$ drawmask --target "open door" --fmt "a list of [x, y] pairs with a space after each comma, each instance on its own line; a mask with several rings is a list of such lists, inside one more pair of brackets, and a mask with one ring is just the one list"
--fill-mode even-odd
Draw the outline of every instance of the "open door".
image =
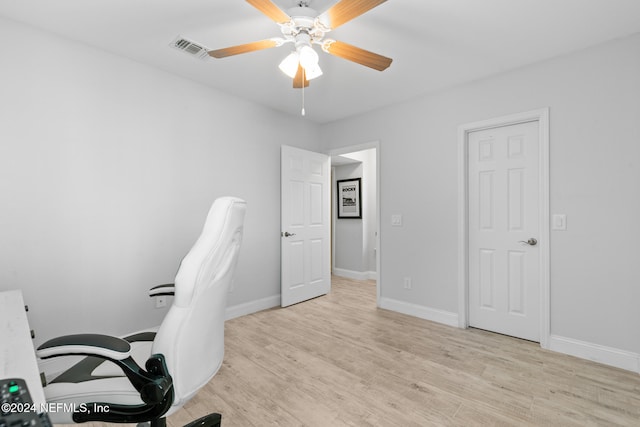
[[281, 151], [281, 306], [284, 307], [329, 293], [331, 284], [330, 261], [330, 158], [326, 155], [283, 145]]

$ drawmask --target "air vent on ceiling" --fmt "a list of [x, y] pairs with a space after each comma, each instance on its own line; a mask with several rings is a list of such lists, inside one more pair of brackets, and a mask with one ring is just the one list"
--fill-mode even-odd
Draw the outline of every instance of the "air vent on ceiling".
[[174, 48], [180, 50], [190, 55], [203, 60], [209, 58], [208, 49], [199, 44], [185, 38], [179, 35], [170, 45]]

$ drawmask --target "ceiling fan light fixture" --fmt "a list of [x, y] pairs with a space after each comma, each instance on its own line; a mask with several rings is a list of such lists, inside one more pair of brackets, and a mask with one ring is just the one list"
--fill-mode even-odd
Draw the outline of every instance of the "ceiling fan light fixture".
[[317, 63], [315, 66], [309, 69], [305, 69], [305, 76], [307, 80], [311, 80], [316, 78], [322, 75], [323, 73], [319, 65]]
[[305, 70], [308, 73], [314, 68], [318, 66], [319, 57], [316, 51], [310, 46], [304, 45], [299, 48], [298, 51], [300, 64]]
[[291, 52], [279, 65], [279, 69], [285, 74], [291, 78], [294, 78], [297, 72], [298, 65], [299, 61], [299, 56], [297, 52]]

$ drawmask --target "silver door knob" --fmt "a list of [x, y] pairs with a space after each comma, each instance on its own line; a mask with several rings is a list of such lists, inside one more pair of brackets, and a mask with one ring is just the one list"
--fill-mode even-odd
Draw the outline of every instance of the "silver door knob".
[[281, 236], [285, 237], [289, 237], [297, 235], [294, 233], [290, 233], [287, 231], [288, 232], [283, 232], [282, 231]]
[[526, 241], [521, 241], [518, 243], [522, 243], [527, 244], [533, 246], [535, 246], [537, 244], [537, 240], [535, 238], [531, 238]]

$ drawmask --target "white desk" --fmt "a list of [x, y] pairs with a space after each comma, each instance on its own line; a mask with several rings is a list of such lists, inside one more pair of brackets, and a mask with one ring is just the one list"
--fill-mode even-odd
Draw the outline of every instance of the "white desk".
[[40, 407], [46, 403], [41, 383], [34, 349], [22, 294], [20, 290], [0, 292], [0, 378], [22, 378], [26, 381], [33, 403]]

